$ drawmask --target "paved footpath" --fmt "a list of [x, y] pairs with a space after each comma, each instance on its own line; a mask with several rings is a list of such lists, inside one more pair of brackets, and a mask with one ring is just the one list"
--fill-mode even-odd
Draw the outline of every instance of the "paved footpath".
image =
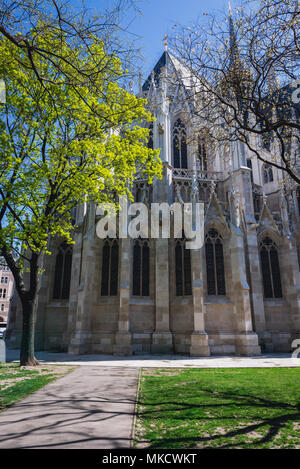
[[[292, 358], [290, 354], [283, 355], [264, 355], [257, 357], [220, 357], [198, 358], [175, 356], [143, 356], [119, 357], [100, 355], [70, 355], [62, 353], [37, 352], [36, 355], [41, 363], [56, 363], [72, 365], [81, 365], [72, 372], [31, 395], [0, 414], [0, 448], [86, 448], [97, 449], [126, 448], [130, 447], [133, 427], [139, 372], [140, 367], [242, 368], [251, 367], [267, 368], [278, 367], [300, 367], [300, 358]], [[16, 350], [7, 350], [7, 361], [17, 361], [20, 353]]]
[[[41, 352], [36, 352], [36, 356], [41, 363], [56, 363], [74, 365], [127, 368], [125, 367], [133, 368], [152, 367], [183, 368], [187, 367], [196, 368], [248, 368], [283, 367], [300, 367], [300, 352], [298, 358], [294, 358], [289, 354], [269, 354], [251, 357], [229, 356], [216, 356], [196, 358], [187, 356], [173, 355], [136, 355], [123, 357], [108, 355], [71, 355], [67, 353]], [[7, 362], [18, 361], [20, 352], [17, 350], [6, 350]]]
[[117, 368], [80, 366], [70, 373], [29, 396], [0, 414], [0, 448], [66, 448], [75, 449], [126, 448], [130, 447], [133, 425], [138, 382], [139, 368]]

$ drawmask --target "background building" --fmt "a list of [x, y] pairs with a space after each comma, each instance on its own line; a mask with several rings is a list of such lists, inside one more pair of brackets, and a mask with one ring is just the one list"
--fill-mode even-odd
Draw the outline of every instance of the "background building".
[[7, 322], [11, 304], [11, 300], [14, 293], [14, 279], [12, 273], [6, 263], [4, 258], [0, 257], [0, 322]]

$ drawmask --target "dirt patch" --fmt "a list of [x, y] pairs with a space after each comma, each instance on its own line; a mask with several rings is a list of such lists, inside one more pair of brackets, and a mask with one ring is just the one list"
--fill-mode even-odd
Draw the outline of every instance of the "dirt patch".
[[72, 370], [76, 368], [75, 366], [61, 365], [50, 365], [40, 364], [42, 365], [34, 366], [29, 366], [23, 367], [23, 366], [16, 369], [17, 371], [21, 370], [28, 371], [38, 371], [40, 375], [51, 374], [59, 375], [63, 375]]
[[0, 378], [0, 385], [1, 391], [9, 388], [14, 385], [18, 382], [22, 381], [29, 380], [37, 376], [45, 375], [49, 375], [57, 377], [63, 376], [77, 367], [72, 366], [51, 365], [38, 365], [40, 366], [24, 367], [17, 367], [13, 368], [5, 367], [7, 372], [11, 375], [17, 375], [21, 372], [32, 371], [38, 372], [36, 373], [22, 376], [18, 376], [7, 378]]
[[1, 379], [0, 386], [2, 391], [12, 386], [16, 383], [20, 381], [28, 380], [32, 379], [32, 376], [26, 376], [22, 377], [17, 377], [13, 378]]
[[142, 375], [145, 376], [153, 376], [157, 377], [162, 376], [174, 376], [180, 374], [180, 372], [184, 371], [186, 371], [180, 368], [169, 368], [161, 369], [157, 370], [156, 368], [143, 368], [142, 371]]

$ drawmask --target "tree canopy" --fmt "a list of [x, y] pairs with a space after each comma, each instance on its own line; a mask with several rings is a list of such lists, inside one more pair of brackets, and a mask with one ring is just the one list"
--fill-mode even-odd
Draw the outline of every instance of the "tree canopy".
[[[46, 35], [34, 37], [34, 30], [32, 34], [37, 47], [42, 49], [45, 42], [51, 42], [54, 50], [59, 47], [66, 57], [69, 53], [87, 69], [97, 61], [101, 66], [92, 86], [79, 80], [75, 87], [76, 73], [72, 70], [73, 81], [69, 84], [68, 75], [60, 72], [60, 68], [34, 52], [34, 61], [42, 75], [47, 78], [47, 87], [41, 86], [26, 52], [5, 38], [0, 39], [0, 76], [5, 77], [6, 87], [6, 104], [2, 105], [0, 111], [0, 248], [15, 277], [16, 285], [26, 316], [31, 317], [37, 289], [38, 264], [40, 254], [47, 251], [47, 243], [50, 236], [61, 236], [71, 243], [72, 222], [70, 213], [73, 206], [90, 199], [97, 203], [115, 200], [112, 196], [128, 193], [130, 184], [138, 171], [143, 171], [151, 183], [154, 176], [160, 177], [161, 167], [158, 150], [149, 149], [146, 144], [149, 130], [144, 124], [152, 119], [150, 114], [145, 108], [145, 100], [138, 99], [117, 84], [124, 71], [120, 59], [114, 54], [107, 54], [99, 39], [90, 38], [91, 55], [87, 56], [85, 48], [77, 47], [71, 51], [68, 42], [50, 31]], [[29, 264], [30, 276], [29, 285], [25, 285], [22, 264], [13, 258], [14, 251]], [[61, 66], [65, 70], [73, 66], [63, 60]], [[27, 351], [23, 357], [28, 357], [28, 342]]]
[[225, 14], [205, 15], [205, 22], [200, 20], [194, 25], [177, 27], [171, 42], [174, 52], [185, 66], [186, 74], [190, 76], [190, 92], [193, 110], [198, 123], [214, 142], [222, 144], [238, 140], [244, 143], [249, 155], [255, 155], [264, 162], [277, 167], [299, 184], [300, 120], [300, 101], [293, 99], [294, 92], [298, 85], [299, 67], [300, 11], [298, 2], [294, 0], [264, 0], [247, 2], [242, 0], [235, 9]]

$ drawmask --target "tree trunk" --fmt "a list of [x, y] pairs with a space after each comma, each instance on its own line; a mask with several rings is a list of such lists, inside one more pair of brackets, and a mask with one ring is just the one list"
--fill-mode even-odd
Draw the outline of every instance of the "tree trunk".
[[34, 355], [35, 317], [35, 301], [37, 293], [38, 281], [38, 267], [39, 253], [32, 252], [29, 262], [29, 289], [26, 289], [24, 283], [24, 275], [22, 269], [18, 264], [18, 262], [13, 256], [11, 250], [10, 252], [5, 244], [2, 248], [2, 253], [14, 277], [16, 288], [22, 305], [23, 323], [20, 356], [20, 366], [35, 366], [39, 364]]
[[20, 354], [20, 366], [35, 366], [39, 364], [34, 355], [34, 344], [35, 328], [34, 301], [22, 299], [23, 326], [22, 335]]

